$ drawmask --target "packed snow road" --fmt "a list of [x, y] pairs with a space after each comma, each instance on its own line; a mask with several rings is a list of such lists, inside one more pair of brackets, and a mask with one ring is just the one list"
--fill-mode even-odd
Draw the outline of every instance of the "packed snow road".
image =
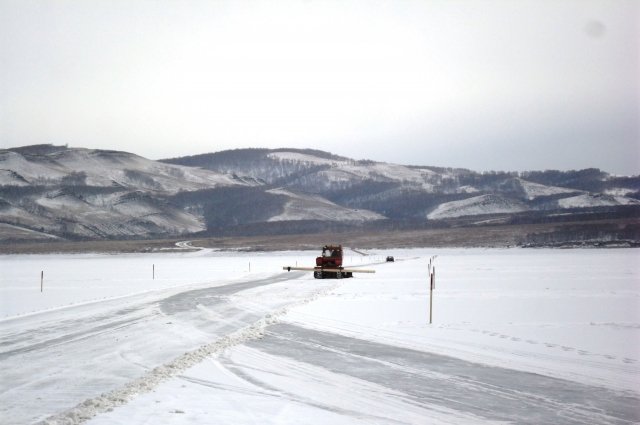
[[[309, 424], [353, 424], [482, 423], [627, 424], [640, 422], [640, 274], [637, 250], [396, 250], [396, 263], [373, 265], [378, 273], [340, 280], [314, 280], [310, 273], [275, 273], [282, 265], [313, 262], [313, 253], [182, 253], [151, 258], [143, 256], [92, 256], [80, 268], [73, 256], [32, 257], [14, 256], [2, 260], [8, 271], [0, 296], [38, 309], [31, 315], [12, 304], [1, 306], [11, 314], [0, 322], [0, 422], [4, 424], [55, 423], [103, 425], [124, 423]], [[21, 283], [29, 264], [35, 268], [48, 258], [60, 266], [58, 285], [53, 277], [49, 290], [59, 301], [37, 299]], [[125, 287], [115, 283], [118, 264], [128, 263], [128, 271], [153, 262], [166, 279], [127, 278]], [[426, 265], [432, 254], [438, 254], [434, 325], [428, 325]], [[87, 276], [73, 276], [104, 268], [105, 279], [87, 283]], [[85, 297], [87, 288], [103, 287], [100, 300]], [[354, 266], [374, 261], [355, 254], [346, 258]], [[34, 287], [29, 277], [23, 284]]]
[[[59, 311], [3, 322], [0, 340], [0, 361], [4, 370], [0, 389], [3, 423], [31, 423], [64, 409], [72, 407], [86, 399], [116, 388], [137, 377], [144, 371], [170, 361], [185, 351], [192, 350], [202, 344], [246, 326], [259, 319], [267, 312], [247, 311], [233, 307], [224, 297], [250, 288], [278, 283], [294, 278], [296, 274], [286, 274], [273, 277], [199, 289], [193, 289], [171, 294], [175, 291], [119, 299], [115, 301], [70, 308]], [[303, 297], [318, 289], [309, 287], [296, 294]]]
[[[0, 382], [0, 422], [4, 424], [18, 424], [33, 423], [75, 406], [85, 400], [116, 389], [141, 376], [149, 370], [169, 362], [184, 353], [251, 324], [274, 310], [318, 292], [323, 285], [299, 285], [289, 295], [249, 310], [237, 307], [228, 299], [231, 295], [252, 288], [284, 283], [298, 277], [300, 273], [281, 273], [262, 278], [252, 278], [247, 274], [241, 279], [233, 279], [228, 272], [221, 272], [221, 280], [178, 286], [168, 279], [168, 287], [160, 289], [149, 289], [141, 293], [129, 295], [133, 288], [123, 290], [125, 295], [55, 307], [41, 312], [11, 317], [0, 322], [0, 363], [3, 367]], [[48, 292], [65, 291], [64, 285], [51, 283]], [[75, 270], [82, 275], [87, 267], [83, 263]], [[193, 282], [193, 277], [183, 271], [183, 279]], [[68, 256], [59, 260], [69, 263]], [[13, 295], [9, 294], [3, 299], [3, 303]], [[3, 286], [6, 292], [12, 287]], [[48, 296], [44, 293], [33, 296]]]
[[[539, 424], [632, 423], [639, 420], [640, 398], [634, 398], [635, 406], [628, 396], [611, 390], [541, 375], [493, 366], [486, 366], [451, 357], [308, 329], [288, 324], [278, 324], [268, 328], [266, 338], [248, 342], [247, 346], [266, 354], [308, 363], [337, 374], [376, 384], [390, 393], [402, 394], [403, 402], [424, 406], [433, 405], [489, 421], [503, 421], [521, 424]], [[229, 369], [239, 370], [246, 376], [251, 376], [252, 372], [235, 363], [232, 359], [223, 358], [222, 363]]]

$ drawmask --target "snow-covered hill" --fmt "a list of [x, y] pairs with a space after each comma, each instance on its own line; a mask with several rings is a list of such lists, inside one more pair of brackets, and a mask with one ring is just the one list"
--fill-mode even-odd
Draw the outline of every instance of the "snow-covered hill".
[[[205, 231], [212, 215], [224, 210], [223, 221], [215, 224], [222, 226], [228, 223], [235, 225], [261, 220], [265, 222], [306, 220], [360, 222], [385, 218], [374, 212], [341, 206], [318, 195], [307, 195], [284, 190], [269, 190], [264, 181], [251, 176], [242, 176], [238, 169], [229, 173], [153, 161], [130, 153], [46, 145], [37, 145], [0, 151], [0, 224], [4, 224], [0, 239], [44, 239], [57, 236], [79, 238], [119, 238], [190, 234]], [[247, 214], [247, 209], [233, 203], [233, 188], [241, 188], [262, 187], [263, 195], [253, 209], [261, 214]], [[194, 202], [179, 202], [176, 195], [192, 191]], [[322, 162], [318, 157], [298, 158], [309, 163]], [[218, 188], [228, 188], [228, 191], [210, 192]], [[265, 208], [265, 203], [271, 204], [270, 208]]]
[[[524, 203], [525, 207], [517, 210], [548, 208], [551, 201], [592, 193], [597, 194], [607, 191], [615, 191], [615, 195], [623, 197], [638, 196], [640, 192], [640, 178], [611, 176], [596, 169], [563, 172], [554, 170], [539, 172], [488, 172], [480, 173], [464, 169], [443, 168], [424, 166], [409, 166], [370, 161], [358, 161], [320, 151], [292, 149], [239, 149], [224, 152], [167, 160], [171, 163], [196, 166], [212, 170], [246, 175], [296, 191], [323, 195], [330, 200], [349, 207], [371, 209], [383, 215], [390, 210], [389, 202], [408, 204], [407, 208], [415, 208], [411, 213], [415, 217], [423, 216], [443, 203], [490, 194], [498, 195], [511, 203]], [[421, 200], [415, 200], [417, 192], [421, 194]], [[424, 201], [427, 197], [436, 198], [428, 202]], [[619, 204], [624, 205], [626, 201], [620, 200]]]
[[368, 161], [359, 161], [315, 150], [283, 149], [270, 150], [264, 149], [240, 149], [231, 151], [165, 160], [169, 163], [196, 166], [216, 171], [246, 175], [263, 180], [267, 183], [277, 183], [310, 191], [314, 189], [323, 190], [331, 190], [364, 182], [390, 182], [409, 185], [422, 186], [426, 189], [431, 189], [434, 182], [441, 180], [444, 174], [435, 172], [427, 167], [410, 167], [402, 165]]
[[476, 215], [507, 213], [515, 213], [525, 211], [529, 208], [523, 203], [495, 195], [482, 195], [458, 201], [454, 201], [441, 204], [426, 216], [430, 219], [436, 219]]
[[558, 202], [559, 207], [564, 208], [580, 208], [601, 207], [627, 205], [640, 205], [640, 200], [630, 198], [623, 196], [619, 196], [603, 194], [581, 194], [583, 195], [574, 196], [561, 199]]
[[[0, 150], [0, 238], [5, 240], [43, 237], [118, 238], [185, 235], [197, 232], [226, 233], [249, 226], [251, 232], [271, 226], [281, 229], [305, 230], [299, 226], [314, 225], [314, 232], [322, 227], [317, 223], [377, 226], [398, 222], [425, 223], [491, 214], [518, 215], [519, 223], [528, 214], [546, 214], [555, 218], [563, 214], [621, 212], [629, 218], [640, 205], [640, 177], [613, 176], [596, 169], [572, 171], [479, 172], [463, 169], [403, 165], [352, 159], [317, 150], [285, 149], [241, 149], [154, 162], [131, 153], [47, 145], [37, 145]], [[283, 226], [281, 222], [292, 222], [294, 226]]]
[[251, 179], [239, 179], [230, 175], [202, 169], [162, 163], [124, 152], [87, 149], [70, 149], [63, 147], [50, 147], [45, 154], [37, 147], [9, 150], [0, 150], [0, 185], [36, 185], [40, 186], [73, 185], [82, 185], [102, 187], [120, 187], [173, 193], [185, 190], [194, 190], [219, 186], [257, 184]]
[[541, 197], [557, 195], [562, 194], [572, 194], [577, 193], [575, 189], [566, 188], [553, 186], [549, 186], [528, 181], [520, 178], [515, 179], [525, 195], [526, 199], [531, 200]]
[[305, 154], [284, 151], [271, 153], [268, 157], [284, 162], [303, 163], [329, 166], [326, 170], [318, 171], [318, 184], [325, 183], [325, 187], [330, 187], [332, 183], [360, 181], [379, 181], [400, 182], [408, 184], [421, 186], [427, 190], [433, 190], [431, 182], [438, 174], [426, 168], [407, 167], [402, 165], [367, 161], [335, 160], [315, 157]]
[[207, 188], [226, 186], [248, 186], [257, 184], [252, 178], [245, 179], [208, 170], [156, 162], [125, 152], [84, 149], [71, 149], [64, 147], [45, 145], [27, 147], [0, 151], [0, 185], [2, 189], [2, 202], [0, 206], [0, 220], [15, 229], [18, 236], [26, 230], [39, 232], [45, 237], [52, 235], [86, 238], [110, 238], [192, 233], [205, 230], [203, 219], [163, 200], [167, 196], [183, 191], [194, 191]]
[[364, 221], [384, 219], [385, 217], [379, 214], [366, 210], [350, 209], [340, 206], [317, 195], [299, 194], [280, 188], [268, 190], [269, 193], [287, 196], [288, 199], [281, 214], [271, 217], [268, 221], [286, 221], [309, 220], [362, 222]]

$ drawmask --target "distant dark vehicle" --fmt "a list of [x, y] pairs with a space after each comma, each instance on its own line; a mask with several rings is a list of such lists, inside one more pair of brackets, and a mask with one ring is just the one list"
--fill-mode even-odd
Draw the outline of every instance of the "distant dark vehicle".
[[392, 256], [387, 256], [386, 259], [387, 262], [394, 262], [394, 257]]

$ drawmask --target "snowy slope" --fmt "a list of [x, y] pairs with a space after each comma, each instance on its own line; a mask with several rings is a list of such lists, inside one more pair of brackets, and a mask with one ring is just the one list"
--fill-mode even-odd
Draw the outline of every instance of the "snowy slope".
[[619, 196], [623, 196], [623, 197], [633, 193], [634, 191], [633, 189], [625, 188], [612, 188], [604, 191], [604, 194], [609, 195]]
[[[370, 161], [358, 161], [316, 150], [276, 149], [240, 149], [164, 161], [152, 161], [130, 153], [45, 145], [0, 150], [0, 222], [8, 225], [2, 235], [6, 240], [11, 229], [21, 229], [15, 234], [38, 236], [37, 232], [91, 238], [177, 235], [214, 229], [263, 230], [271, 222], [294, 221], [348, 221], [356, 224], [382, 219], [404, 223], [487, 214], [511, 214], [531, 211], [536, 216], [555, 213], [575, 213], [557, 210], [572, 208], [589, 210], [606, 207], [620, 216], [629, 217], [640, 202], [634, 199], [640, 190], [640, 177], [614, 177], [598, 170], [526, 172], [475, 172], [463, 169], [404, 165]], [[245, 214], [251, 198], [261, 208], [254, 210], [260, 214]], [[527, 214], [521, 214], [519, 218], [527, 222]], [[276, 186], [282, 189], [265, 193]], [[297, 223], [302, 231], [306, 223]]]
[[[350, 209], [369, 210], [385, 215], [390, 220], [418, 220], [425, 217], [426, 212], [432, 212], [430, 219], [457, 217], [468, 214], [510, 213], [528, 211], [538, 216], [560, 208], [557, 199], [574, 197], [589, 192], [609, 191], [616, 196], [628, 196], [627, 200], [618, 200], [619, 207], [636, 205], [632, 199], [640, 189], [640, 176], [616, 177], [596, 169], [562, 171], [554, 170], [517, 172], [489, 171], [480, 173], [464, 169], [422, 166], [411, 166], [363, 160], [359, 161], [316, 150], [281, 149], [241, 149], [174, 159], [168, 162], [196, 165], [214, 170], [253, 176], [266, 182], [299, 193], [317, 194]], [[446, 203], [459, 200], [462, 194], [493, 197], [470, 200], [473, 205]], [[289, 210], [296, 209], [296, 213], [287, 213], [290, 217], [306, 215], [291, 203]], [[592, 209], [604, 204], [591, 202], [580, 208]], [[620, 211], [623, 215], [632, 213], [628, 208]]]
[[339, 181], [345, 179], [345, 175], [350, 177], [348, 178], [362, 181], [366, 180], [375, 181], [384, 181], [395, 182], [400, 184], [420, 187], [426, 191], [432, 191], [433, 187], [432, 180], [436, 174], [432, 170], [410, 168], [402, 165], [383, 163], [376, 163], [369, 165], [362, 165], [355, 163], [350, 164], [345, 164], [320, 173], [321, 179], [325, 178], [330, 181], [333, 180]]
[[457, 190], [458, 193], [476, 193], [480, 191], [476, 188], [472, 186], [468, 185], [463, 185], [465, 186], [460, 186]]
[[17, 186], [28, 186], [30, 183], [19, 174], [9, 169], [0, 169], [0, 185]]
[[281, 188], [268, 190], [268, 193], [284, 195], [290, 199], [286, 202], [283, 213], [268, 219], [269, 222], [279, 221], [302, 220], [317, 220], [330, 221], [359, 222], [382, 219], [386, 217], [371, 211], [345, 208], [316, 195], [311, 195], [296, 193]]
[[527, 199], [532, 200], [539, 197], [555, 195], [569, 193], [574, 193], [577, 191], [573, 189], [544, 185], [537, 183], [530, 182], [523, 179], [516, 179], [525, 193]]
[[505, 198], [495, 195], [482, 195], [462, 200], [449, 202], [441, 204], [427, 215], [427, 219], [438, 219], [473, 215], [522, 212], [527, 210], [526, 205], [521, 202]]
[[[31, 212], [21, 207], [9, 204], [0, 205], [0, 219], [8, 224], [11, 223], [16, 223], [10, 228], [21, 229], [19, 233], [27, 232], [34, 229], [40, 230], [43, 232], [54, 232], [59, 229], [59, 223], [56, 222], [55, 217], [51, 217], [44, 215]], [[45, 236], [45, 240], [50, 237]], [[7, 228], [7, 234], [10, 234]]]
[[[203, 218], [164, 201], [165, 197], [180, 192], [228, 186], [254, 186], [258, 184], [255, 180], [195, 168], [156, 162], [125, 152], [72, 148], [44, 145], [0, 151], [0, 186], [4, 186], [0, 214], [0, 221], [9, 224], [2, 236], [7, 239], [20, 238], [27, 233], [32, 238], [39, 235], [46, 239], [52, 234], [88, 238], [104, 238], [161, 235], [178, 235], [205, 230]], [[11, 235], [11, 229], [15, 229], [15, 235]]]
[[308, 164], [313, 165], [335, 165], [345, 163], [346, 161], [338, 159], [323, 158], [313, 155], [296, 152], [279, 151], [267, 154], [267, 157], [272, 159], [284, 161], [295, 162], [299, 162]]
[[0, 239], [17, 239], [27, 241], [37, 241], [48, 240], [48, 241], [61, 239], [59, 237], [46, 233], [18, 226], [8, 224], [4, 223], [0, 223]]
[[571, 208], [577, 208], [600, 207], [608, 206], [631, 205], [640, 205], [640, 201], [630, 198], [622, 196], [598, 194], [584, 194], [581, 195], [565, 198], [558, 201], [559, 207], [568, 209]]
[[58, 180], [70, 173], [71, 171], [45, 157], [40, 160], [34, 161], [29, 160], [19, 153], [4, 150], [0, 150], [0, 169], [2, 171], [0, 184], [7, 185], [15, 184], [13, 182], [26, 182], [32, 184], [44, 183], [45, 180]]
[[174, 193], [178, 191], [199, 189], [230, 185], [247, 184], [231, 176], [206, 170], [161, 163], [149, 160], [130, 153], [76, 148], [72, 149], [61, 147], [56, 151], [38, 155], [23, 154], [7, 150], [0, 151], [1, 184], [10, 185], [21, 181], [41, 185], [50, 185], [63, 183], [63, 178], [77, 176], [81, 172], [84, 184], [91, 186], [117, 186]]
[[19, 238], [27, 232], [30, 239], [39, 237], [46, 240], [56, 235], [71, 235], [87, 238], [104, 238], [194, 233], [205, 229], [202, 218], [186, 212], [176, 206], [156, 200], [142, 191], [128, 191], [123, 189], [110, 193], [74, 194], [73, 190], [52, 188], [25, 194], [10, 202], [4, 201], [0, 207], [0, 221], [10, 225], [1, 236], [6, 239]]
[[[45, 196], [35, 199], [34, 203], [39, 207], [40, 217], [62, 217], [64, 221], [58, 220], [46, 222], [41, 219], [35, 220], [46, 230], [92, 238], [102, 237], [163, 234], [166, 233], [177, 234], [192, 233], [204, 230], [205, 226], [200, 218], [185, 212], [173, 206], [156, 202], [151, 198], [140, 192], [121, 192], [116, 194], [104, 196], [95, 196], [81, 199], [63, 191], [48, 192]], [[4, 212], [0, 210], [0, 218], [9, 219]]]
[[272, 152], [267, 157], [287, 162], [296, 162], [313, 165], [325, 165], [330, 168], [316, 172], [314, 178], [315, 182], [314, 186], [319, 187], [329, 188], [336, 184], [345, 183], [353, 184], [365, 181], [376, 181], [394, 182], [405, 185], [418, 186], [428, 191], [433, 189], [432, 181], [438, 174], [426, 168], [407, 167], [403, 165], [377, 162], [361, 162], [350, 160], [341, 160], [324, 158], [295, 152], [284, 152]]

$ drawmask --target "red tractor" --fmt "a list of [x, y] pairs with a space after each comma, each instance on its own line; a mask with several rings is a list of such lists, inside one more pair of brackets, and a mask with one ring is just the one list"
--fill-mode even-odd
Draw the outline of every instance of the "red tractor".
[[335, 245], [325, 245], [322, 251], [322, 255], [316, 258], [316, 266], [314, 272], [314, 277], [318, 279], [327, 278], [352, 278], [352, 271], [345, 272], [342, 266], [343, 262], [343, 253], [341, 245], [333, 246]]
[[325, 245], [322, 250], [322, 255], [316, 258], [316, 267], [298, 267], [286, 266], [282, 268], [288, 271], [295, 270], [314, 271], [314, 278], [319, 279], [331, 278], [336, 279], [349, 278], [353, 277], [353, 273], [357, 272], [368, 273], [376, 273], [372, 270], [366, 270], [354, 268], [346, 269], [343, 266], [343, 251], [341, 245]]

